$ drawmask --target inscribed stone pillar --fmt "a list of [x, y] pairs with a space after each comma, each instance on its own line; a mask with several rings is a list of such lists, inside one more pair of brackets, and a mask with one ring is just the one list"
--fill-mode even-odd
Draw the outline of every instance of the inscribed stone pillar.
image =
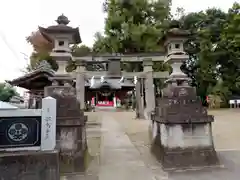
[[147, 58], [143, 60], [144, 71], [145, 75], [145, 89], [146, 103], [147, 119], [150, 119], [151, 112], [154, 111], [155, 107], [155, 97], [153, 77], [153, 71], [152, 67], [153, 63], [152, 64], [152, 60], [153, 59]]
[[138, 79], [136, 85], [136, 118], [140, 119], [144, 119], [145, 118], [144, 115], [144, 109], [143, 105], [144, 106], [141, 95], [141, 90], [142, 86], [141, 88], [141, 83], [140, 79]]
[[79, 61], [77, 62], [76, 79], [76, 92], [77, 98], [80, 103], [80, 109], [84, 110], [85, 108], [85, 66], [83, 61]]

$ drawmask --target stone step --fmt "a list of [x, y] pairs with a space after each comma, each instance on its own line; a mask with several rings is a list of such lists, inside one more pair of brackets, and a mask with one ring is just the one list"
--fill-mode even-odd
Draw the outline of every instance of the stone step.
[[95, 111], [99, 111], [112, 112], [116, 112], [117, 110], [117, 108], [113, 107], [95, 107]]

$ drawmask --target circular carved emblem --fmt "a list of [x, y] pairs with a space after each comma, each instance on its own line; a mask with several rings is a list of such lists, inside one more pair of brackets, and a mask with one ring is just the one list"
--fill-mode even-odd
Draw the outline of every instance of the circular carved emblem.
[[27, 138], [29, 131], [28, 127], [25, 124], [21, 123], [15, 123], [11, 125], [7, 132], [7, 134], [10, 140], [17, 142], [19, 142], [25, 140]]
[[187, 92], [185, 88], [181, 88], [179, 91], [179, 96], [186, 96], [187, 94]]

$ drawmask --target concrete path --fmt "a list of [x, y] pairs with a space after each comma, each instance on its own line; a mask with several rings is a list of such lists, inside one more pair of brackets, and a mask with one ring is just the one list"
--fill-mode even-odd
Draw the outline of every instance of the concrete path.
[[99, 180], [131, 180], [135, 179], [140, 180], [156, 180], [155, 176], [148, 167], [144, 163], [142, 159], [141, 161], [140, 153], [132, 143], [129, 138], [125, 133], [118, 122], [111, 116], [105, 114], [101, 117], [103, 118], [102, 123], [102, 135], [100, 161], [100, 165]]
[[[134, 120], [135, 114], [130, 112], [95, 112], [87, 114], [94, 120], [91, 126], [88, 127], [88, 138], [89, 152], [93, 158], [86, 172], [64, 177], [62, 180], [133, 180], [131, 179], [146, 180], [225, 180], [229, 179], [234, 180], [238, 180], [240, 175], [240, 158], [239, 131], [240, 123], [239, 118], [240, 112], [216, 111], [218, 112], [211, 112], [211, 114], [215, 115], [215, 121], [213, 124], [213, 132], [215, 145], [219, 155], [220, 161], [223, 166], [222, 168], [209, 168], [198, 171], [182, 171], [164, 172], [161, 167], [161, 164], [152, 155], [150, 151], [151, 144], [151, 140], [149, 139], [148, 128], [149, 121], [143, 120]], [[93, 125], [97, 123], [99, 125]]]

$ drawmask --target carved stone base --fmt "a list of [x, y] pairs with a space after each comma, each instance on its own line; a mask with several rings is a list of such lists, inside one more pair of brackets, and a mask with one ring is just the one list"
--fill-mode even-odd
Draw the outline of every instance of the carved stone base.
[[162, 164], [164, 170], [179, 169], [184, 169], [201, 168], [209, 166], [212, 166], [219, 165], [219, 160], [216, 152], [213, 147], [205, 148], [199, 148], [199, 147], [180, 149], [182, 148], [177, 148], [173, 149], [165, 148], [163, 146], [154, 144], [152, 147], [152, 151], [155, 156], [159, 159]]
[[64, 125], [66, 126], [57, 126], [57, 147], [60, 151], [60, 173], [79, 172], [84, 171], [85, 169], [84, 160], [85, 162], [85, 154], [87, 150], [86, 129], [85, 125], [83, 126], [79, 126], [71, 124], [68, 125], [70, 126]]
[[62, 174], [73, 173], [84, 172], [86, 169], [88, 165], [87, 164], [87, 159], [89, 159], [89, 155], [87, 150], [86, 148], [83, 152], [75, 153], [74, 154], [68, 153], [64, 153], [62, 152], [59, 157], [60, 169], [60, 173]]
[[35, 152], [37, 151], [25, 151], [21, 152], [7, 152], [1, 153], [0, 158], [0, 179], [9, 180], [58, 180], [60, 179], [59, 174], [59, 156], [58, 151], [46, 151], [48, 152], [41, 151]]
[[[152, 145], [151, 150], [152, 152], [162, 164], [162, 165], [165, 170], [172, 169], [180, 169], [199, 168], [209, 166], [218, 165], [219, 161], [215, 150], [213, 145], [211, 133], [206, 136], [202, 136], [202, 133], [204, 129], [201, 123], [197, 133], [188, 128], [183, 131], [182, 127], [177, 127], [179, 126], [161, 124], [153, 121], [151, 124], [150, 129], [151, 133], [150, 134], [152, 141]], [[165, 127], [163, 132], [162, 126]], [[165, 128], [168, 128], [167, 132]], [[201, 136], [196, 136], [200, 134]]]

